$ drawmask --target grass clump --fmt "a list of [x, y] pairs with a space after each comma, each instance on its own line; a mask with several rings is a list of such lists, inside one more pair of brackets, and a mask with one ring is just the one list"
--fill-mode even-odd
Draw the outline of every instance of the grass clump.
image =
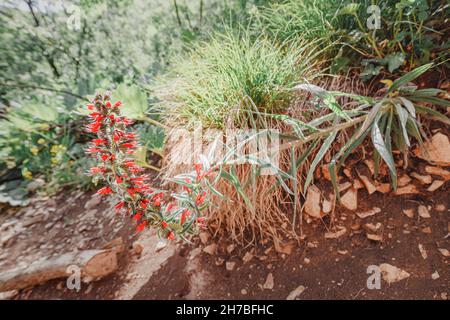
[[237, 32], [227, 31], [226, 33], [213, 35], [209, 42], [202, 43], [193, 50], [187, 60], [183, 60], [174, 66], [170, 75], [165, 77], [155, 92], [160, 101], [159, 104], [171, 125], [184, 125], [191, 126], [199, 122], [204, 126], [212, 128], [223, 128], [230, 122], [239, 127], [243, 120], [242, 116], [251, 108], [256, 107], [258, 111], [267, 112], [279, 112], [286, 109], [293, 94], [292, 87], [299, 82], [310, 81], [314, 76], [315, 58], [318, 54], [318, 50], [314, 50], [314, 43], [308, 45], [298, 42], [285, 42], [279, 45], [263, 37], [252, 39], [247, 32]]

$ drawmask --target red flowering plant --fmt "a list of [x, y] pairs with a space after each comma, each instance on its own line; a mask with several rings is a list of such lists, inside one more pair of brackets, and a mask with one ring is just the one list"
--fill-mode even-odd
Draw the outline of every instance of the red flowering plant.
[[157, 229], [160, 236], [172, 240], [179, 238], [187, 240], [187, 235], [196, 234], [200, 228], [205, 228], [205, 218], [200, 214], [208, 205], [208, 194], [203, 187], [208, 184], [207, 180], [212, 171], [206, 171], [202, 164], [196, 164], [193, 172], [183, 175], [183, 179], [174, 179], [173, 181], [182, 185], [182, 191], [178, 193], [171, 193], [167, 191], [153, 188], [149, 183], [149, 178], [135, 161], [133, 155], [138, 144], [135, 133], [129, 129], [133, 122], [120, 114], [121, 101], [113, 103], [110, 100], [110, 93], [103, 94], [97, 94], [87, 107], [90, 112], [89, 117], [90, 121], [87, 127], [87, 131], [96, 135], [85, 152], [96, 158], [100, 164], [91, 168], [88, 174], [93, 176], [95, 180], [104, 180], [106, 185], [96, 192], [98, 196], [114, 196], [118, 201], [115, 206], [117, 210], [125, 212], [135, 221], [137, 233], [148, 227], [153, 227]]

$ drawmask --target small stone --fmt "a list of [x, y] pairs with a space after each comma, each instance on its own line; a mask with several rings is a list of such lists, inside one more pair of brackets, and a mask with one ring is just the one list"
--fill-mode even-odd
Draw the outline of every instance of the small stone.
[[432, 233], [432, 229], [429, 227], [424, 227], [421, 231], [421, 232], [426, 234], [430, 234]]
[[383, 225], [379, 222], [375, 223], [377, 224], [369, 223], [365, 224], [364, 227], [369, 230], [373, 232], [377, 232], [382, 226]]
[[359, 218], [363, 219], [376, 214], [382, 211], [381, 210], [381, 209], [377, 207], [375, 207], [370, 210], [363, 212], [357, 212], [356, 214]]
[[233, 262], [227, 261], [226, 264], [226, 270], [231, 271], [233, 271], [235, 267], [236, 263], [237, 262]]
[[442, 248], [438, 248], [439, 252], [445, 257], [450, 257], [450, 251], [446, 249]]
[[414, 216], [414, 210], [412, 209], [403, 209], [403, 213], [409, 218], [412, 219]]
[[409, 273], [399, 268], [389, 264], [385, 263], [384, 263], [379, 266], [383, 278], [388, 284], [400, 281], [409, 277], [410, 275]]
[[242, 289], [241, 292], [242, 295], [247, 295], [247, 293], [248, 293], [246, 289]]
[[263, 283], [263, 288], [265, 289], [269, 289], [269, 290], [273, 289], [274, 285], [274, 281], [273, 274], [271, 273], [269, 273], [264, 284]]
[[337, 252], [342, 255], [346, 255], [348, 252], [348, 250], [338, 250]]
[[445, 182], [446, 181], [440, 180], [434, 180], [432, 184], [427, 188], [427, 191], [432, 192], [433, 192], [440, 188]]
[[220, 266], [224, 264], [225, 260], [223, 258], [219, 257], [218, 257], [215, 262], [216, 266]]
[[304, 292], [306, 288], [303, 286], [301, 285], [297, 287], [297, 288], [290, 292], [291, 293], [287, 296], [286, 300], [295, 300], [297, 298]]
[[431, 218], [431, 216], [428, 210], [424, 205], [420, 205], [418, 208], [418, 212], [420, 217], [423, 218]]
[[158, 241], [158, 242], [155, 247], [155, 251], [158, 252], [165, 248], [168, 245], [167, 241]]
[[382, 241], [382, 237], [381, 235], [371, 234], [367, 233], [366, 235], [368, 239], [375, 241], [381, 242]]
[[330, 213], [332, 209], [332, 202], [327, 199], [324, 199], [323, 203], [322, 204], [322, 211], [326, 214]]
[[200, 240], [202, 244], [206, 244], [209, 241], [210, 237], [209, 233], [205, 232], [201, 232], [199, 235]]
[[438, 272], [436, 270], [431, 276], [432, 279], [435, 280], [439, 278], [440, 278], [440, 276]]
[[244, 263], [244, 264], [252, 260], [253, 256], [253, 254], [249, 251], [248, 253], [247, 251], [242, 259]]
[[418, 247], [423, 259], [427, 259], [428, 256], [426, 251], [422, 244], [419, 244]]
[[446, 210], [446, 209], [445, 205], [441, 204], [437, 204], [439, 205], [436, 205], [435, 210], [439, 212], [442, 212]]
[[230, 254], [234, 251], [235, 247], [235, 245], [233, 244], [231, 244], [227, 246], [226, 249], [227, 253]]
[[309, 264], [311, 261], [309, 258], [305, 257], [304, 259], [304, 263]]
[[211, 255], [215, 255], [217, 250], [217, 244], [214, 243], [209, 245], [204, 248], [203, 247], [203, 252], [207, 253]]
[[138, 242], [134, 242], [132, 246], [133, 248], [133, 253], [137, 255], [138, 256], [140, 256], [142, 254], [144, 247]]

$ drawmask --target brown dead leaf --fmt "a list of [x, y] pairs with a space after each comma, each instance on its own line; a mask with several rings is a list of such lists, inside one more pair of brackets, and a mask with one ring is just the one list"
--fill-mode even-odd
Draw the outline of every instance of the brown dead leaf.
[[356, 214], [359, 218], [363, 219], [376, 214], [382, 211], [381, 210], [381, 209], [377, 207], [375, 207], [367, 211], [363, 212], [357, 212]]
[[346, 208], [353, 211], [357, 209], [357, 190], [356, 190], [352, 188], [346, 192], [341, 198], [341, 204]]
[[397, 188], [397, 189], [394, 194], [397, 195], [412, 194], [416, 194], [420, 193], [417, 189], [415, 185], [411, 184], [408, 185], [400, 188]]
[[316, 218], [320, 218], [321, 216], [321, 210], [320, 201], [321, 197], [320, 190], [315, 186], [313, 185], [308, 188], [308, 190], [305, 203], [305, 212], [310, 216]]
[[448, 171], [442, 168], [438, 167], [430, 166], [426, 166], [425, 169], [426, 172], [430, 174], [439, 176], [443, 177], [445, 181], [450, 180], [450, 171]]
[[409, 218], [412, 219], [414, 216], [414, 210], [412, 209], [403, 209], [403, 213]]
[[407, 185], [407, 184], [411, 182], [412, 179], [406, 174], [405, 174], [401, 176], [398, 180], [397, 186], [399, 187], [403, 187]]
[[450, 166], [450, 144], [449, 140], [447, 136], [440, 132], [434, 135], [431, 139], [423, 144], [423, 149], [416, 149], [416, 155], [421, 158], [429, 162], [434, 163], [438, 165], [445, 166]]
[[336, 239], [342, 236], [346, 233], [347, 229], [345, 227], [341, 226], [337, 227], [339, 230], [335, 232], [329, 232], [325, 233], [325, 238], [328, 239]]
[[445, 182], [446, 181], [440, 180], [434, 180], [432, 184], [427, 188], [427, 191], [432, 192], [433, 192], [440, 188]]
[[418, 213], [421, 218], [431, 218], [431, 216], [428, 209], [424, 205], [420, 205], [418, 208]]
[[432, 177], [429, 175], [421, 175], [415, 172], [414, 171], [411, 175], [412, 177], [416, 179], [422, 184], [430, 184], [432, 181]]

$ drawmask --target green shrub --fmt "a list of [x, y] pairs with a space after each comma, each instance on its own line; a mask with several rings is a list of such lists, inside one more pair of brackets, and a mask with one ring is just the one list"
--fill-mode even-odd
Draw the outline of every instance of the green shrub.
[[314, 59], [319, 53], [312, 44], [307, 44], [300, 42], [289, 42], [279, 45], [263, 37], [253, 40], [245, 30], [238, 33], [229, 30], [224, 34], [214, 34], [209, 42], [200, 43], [187, 58], [176, 64], [169, 75], [162, 79], [155, 92], [160, 101], [159, 106], [163, 109], [163, 113], [171, 124], [185, 124], [192, 125], [199, 122], [208, 127], [223, 128], [230, 114], [235, 124], [239, 123], [239, 118], [254, 105], [259, 111], [272, 112], [283, 110], [288, 106], [292, 93], [291, 88], [299, 81], [310, 81], [314, 76], [313, 70], [316, 63]]

